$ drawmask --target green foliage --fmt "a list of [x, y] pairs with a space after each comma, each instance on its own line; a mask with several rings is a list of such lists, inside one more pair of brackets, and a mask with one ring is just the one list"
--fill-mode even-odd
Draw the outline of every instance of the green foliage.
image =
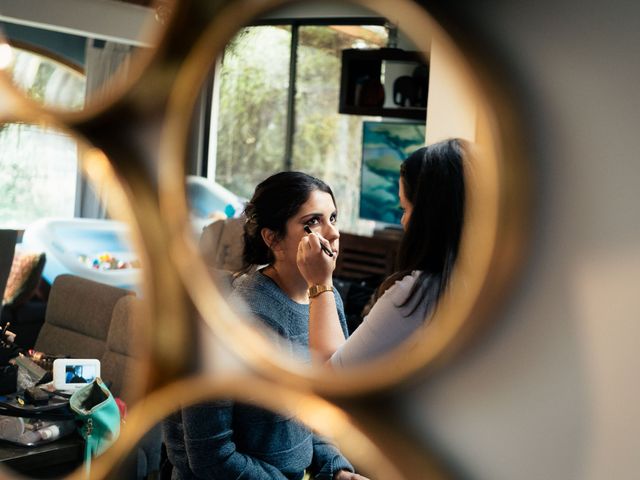
[[20, 156], [12, 154], [20, 149], [20, 132], [24, 126], [18, 124], [5, 124], [0, 132], [0, 144], [5, 146], [0, 152], [0, 189], [3, 193], [0, 203], [0, 219], [6, 220], [10, 219], [16, 220], [23, 215], [37, 215], [42, 212], [42, 208], [27, 201], [34, 190], [35, 180], [35, 171], [30, 174], [25, 174], [25, 167]]
[[74, 210], [74, 189], [76, 178], [75, 143], [64, 136], [32, 125], [12, 123], [3, 125], [0, 131], [0, 190], [4, 194], [0, 198], [0, 222], [4, 224], [24, 225], [38, 218], [47, 216], [68, 214]]
[[221, 77], [220, 110], [218, 121], [218, 140], [216, 180], [239, 195], [251, 196], [255, 185], [265, 177], [283, 167], [287, 93], [288, 89], [290, 32], [282, 28], [270, 27], [255, 27], [243, 30], [232, 42], [225, 54]]

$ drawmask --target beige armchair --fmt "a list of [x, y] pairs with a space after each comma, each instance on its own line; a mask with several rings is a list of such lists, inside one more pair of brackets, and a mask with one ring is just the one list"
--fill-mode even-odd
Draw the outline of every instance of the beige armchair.
[[243, 231], [245, 220], [245, 216], [218, 220], [204, 228], [200, 241], [200, 250], [204, 260], [208, 267], [212, 269], [223, 270], [235, 273], [243, 269], [243, 259], [242, 257], [244, 245]]
[[72, 275], [60, 275], [55, 279], [50, 292], [44, 323], [40, 331], [34, 349], [50, 354], [63, 355], [78, 358], [91, 358], [102, 359], [105, 352], [113, 311], [118, 300], [124, 296], [133, 295], [133, 292], [103, 284]]
[[[110, 384], [110, 389], [115, 396], [120, 397], [128, 404], [132, 403], [133, 398], [126, 382], [136, 364], [135, 356], [136, 340], [133, 329], [140, 301], [132, 292], [70, 275], [62, 275], [57, 277], [52, 286], [44, 324], [36, 341], [36, 349], [51, 354], [66, 355], [77, 358], [95, 358], [101, 360], [101, 377]], [[128, 457], [123, 468], [127, 473], [123, 478], [154, 478], [159, 469], [161, 444], [160, 426], [156, 426], [147, 433]]]

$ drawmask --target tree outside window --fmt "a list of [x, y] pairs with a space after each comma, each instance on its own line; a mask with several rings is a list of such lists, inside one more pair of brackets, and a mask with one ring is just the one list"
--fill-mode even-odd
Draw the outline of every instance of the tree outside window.
[[252, 195], [255, 185], [268, 176], [284, 168], [287, 103], [289, 84], [289, 66], [291, 35], [291, 27], [246, 27], [235, 37], [225, 51], [220, 79], [219, 111], [217, 136], [216, 181], [235, 193], [248, 198]]

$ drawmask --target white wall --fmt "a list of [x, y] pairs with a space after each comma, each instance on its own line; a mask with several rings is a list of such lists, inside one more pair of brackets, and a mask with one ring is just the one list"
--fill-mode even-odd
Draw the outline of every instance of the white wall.
[[472, 91], [466, 77], [461, 76], [460, 55], [458, 51], [452, 51], [450, 46], [441, 39], [434, 37], [431, 44], [429, 82], [429, 87], [426, 123], [426, 144], [431, 144], [453, 137], [462, 138], [474, 142], [477, 138], [477, 100]]
[[640, 4], [618, 0], [610, 2], [564, 0], [558, 3], [521, 1], [459, 2], [458, 7], [487, 31], [503, 53], [508, 67], [521, 81], [528, 120], [531, 124], [532, 156], [537, 175], [535, 222], [528, 264], [501, 314], [496, 314], [497, 324], [476, 346], [431, 381], [415, 389], [406, 401], [407, 414], [419, 421], [422, 431], [470, 478], [498, 480], [555, 479], [638, 479], [640, 468], [640, 387], [637, 370], [640, 361], [640, 162], [639, 154], [640, 96], [637, 92], [640, 75], [639, 35]]

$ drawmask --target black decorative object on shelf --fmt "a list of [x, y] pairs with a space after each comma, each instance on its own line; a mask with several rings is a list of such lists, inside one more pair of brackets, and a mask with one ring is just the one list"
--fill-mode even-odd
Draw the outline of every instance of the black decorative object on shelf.
[[[382, 48], [380, 49], [347, 49], [342, 51], [342, 64], [339, 113], [350, 114], [406, 118], [424, 120], [426, 116], [426, 108], [428, 92], [428, 86], [429, 66], [422, 53], [413, 51], [407, 51], [395, 48]], [[385, 108], [385, 89], [382, 82], [383, 64], [404, 63], [413, 67], [411, 74], [398, 75], [395, 79], [390, 79], [387, 75], [386, 82], [392, 87], [393, 95], [391, 102], [395, 106]]]
[[394, 104], [403, 107], [407, 106], [411, 107], [426, 108], [428, 81], [428, 70], [425, 64], [415, 67], [412, 76], [405, 75], [397, 77], [394, 82], [393, 87], [393, 100]]

